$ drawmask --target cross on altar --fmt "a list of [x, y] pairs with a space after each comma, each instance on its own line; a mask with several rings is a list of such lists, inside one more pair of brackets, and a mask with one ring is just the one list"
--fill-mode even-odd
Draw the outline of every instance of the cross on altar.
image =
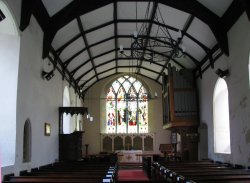
[[127, 143], [126, 146], [127, 146], [127, 150], [131, 150], [130, 149], [131, 144], [129, 143]]
[[126, 160], [131, 160], [133, 158], [131, 157], [133, 156], [129, 155], [125, 157], [128, 159]]

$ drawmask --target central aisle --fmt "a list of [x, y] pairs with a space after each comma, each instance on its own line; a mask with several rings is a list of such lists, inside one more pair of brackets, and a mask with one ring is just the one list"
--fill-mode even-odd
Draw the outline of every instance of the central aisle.
[[148, 178], [146, 174], [141, 167], [137, 166], [132, 166], [129, 165], [125, 166], [120, 166], [119, 170], [118, 171], [118, 183], [127, 183], [131, 182], [136, 183], [149, 183], [151, 182], [149, 178]]

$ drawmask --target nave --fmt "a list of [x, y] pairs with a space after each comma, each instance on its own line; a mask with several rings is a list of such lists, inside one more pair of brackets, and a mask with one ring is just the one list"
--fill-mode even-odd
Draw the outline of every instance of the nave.
[[[153, 178], [148, 181], [178, 181], [170, 179], [170, 175], [178, 174], [177, 179], [186, 178], [182, 181], [204, 181], [197, 176], [196, 171], [205, 178], [220, 177], [211, 173], [209, 165], [203, 168], [206, 172], [199, 172], [200, 167], [187, 166], [189, 174], [170, 163], [186, 168], [185, 162], [199, 162], [210, 158], [215, 169], [224, 170], [220, 174], [244, 174], [249, 172], [244, 170], [250, 166], [250, 57], [250, 0], [159, 0], [148, 1], [140, 0], [90, 0], [0, 0], [0, 145], [0, 154], [1, 180], [10, 181], [7, 177], [15, 179], [19, 176], [29, 175], [44, 168], [53, 169], [63, 162], [76, 161], [84, 163], [78, 167], [90, 166], [89, 170], [98, 171], [85, 161], [85, 157], [94, 157], [103, 154], [114, 153], [125, 162], [142, 163], [142, 157], [158, 155], [163, 158], [173, 155], [177, 157], [173, 162], [153, 160], [159, 164], [150, 162], [142, 172], [141, 167], [134, 167], [141, 176], [144, 171]], [[103, 174], [91, 177], [85, 173], [79, 179], [103, 181], [109, 168], [98, 165]], [[221, 179], [249, 181], [247, 177], [242, 177], [223, 175]], [[54, 181], [63, 181], [61, 176], [55, 175]], [[128, 171], [125, 177], [129, 175], [137, 176]], [[118, 165], [118, 171], [126, 168]], [[152, 173], [152, 168], [161, 169]], [[72, 169], [77, 166], [73, 162]], [[168, 175], [168, 171], [174, 172]]]

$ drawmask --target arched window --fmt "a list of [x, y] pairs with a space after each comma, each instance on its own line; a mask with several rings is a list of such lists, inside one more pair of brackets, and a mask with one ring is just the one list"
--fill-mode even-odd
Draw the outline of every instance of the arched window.
[[[63, 117], [63, 134], [69, 134], [70, 132], [70, 128], [71, 130], [70, 126], [71, 116], [69, 114], [65, 114], [64, 112]], [[65, 86], [63, 94], [63, 107], [69, 107], [70, 105], [70, 97], [69, 90], [68, 86]]]
[[27, 119], [24, 126], [23, 141], [23, 162], [30, 162], [31, 160], [31, 124], [29, 120], [30, 119]]
[[226, 83], [224, 79], [219, 78], [215, 86], [213, 100], [213, 113], [214, 133], [214, 152], [217, 153], [222, 153], [229, 154], [231, 153], [230, 136], [230, 132], [229, 113], [228, 92], [227, 84]]
[[148, 133], [148, 93], [142, 83], [133, 77], [125, 75], [121, 77], [114, 81], [108, 89], [107, 93], [106, 110], [106, 133]]

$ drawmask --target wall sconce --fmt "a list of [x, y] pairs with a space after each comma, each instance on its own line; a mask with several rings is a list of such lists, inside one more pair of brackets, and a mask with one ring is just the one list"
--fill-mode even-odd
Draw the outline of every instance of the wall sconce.
[[215, 72], [218, 76], [222, 78], [227, 78], [225, 77], [229, 76], [229, 70], [227, 69], [225, 70], [217, 69]]
[[50, 60], [47, 59], [43, 60], [42, 74], [41, 72], [41, 74], [43, 79], [45, 79], [49, 81], [55, 74], [54, 73], [55, 69], [55, 65], [53, 64], [51, 64]]
[[49, 81], [54, 75], [54, 70], [53, 70], [50, 72], [42, 71], [42, 78], [48, 80]]
[[156, 95], [153, 97], [157, 98], [158, 96], [158, 92], [157, 94], [156, 90], [154, 95]]

